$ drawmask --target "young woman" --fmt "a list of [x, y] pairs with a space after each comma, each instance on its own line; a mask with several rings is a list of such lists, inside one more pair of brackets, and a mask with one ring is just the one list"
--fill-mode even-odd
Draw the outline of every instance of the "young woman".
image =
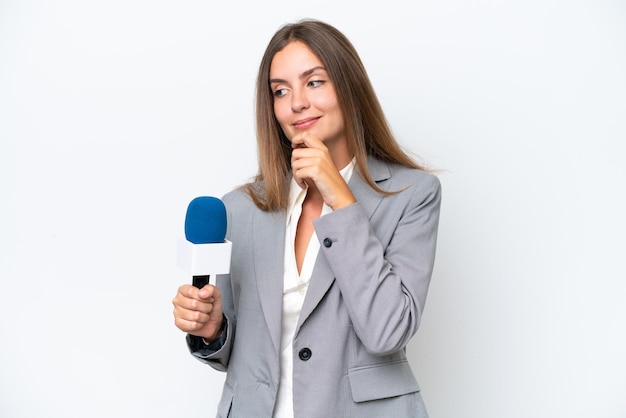
[[391, 132], [359, 56], [347, 38], [335, 28], [320, 21], [306, 20], [281, 27], [270, 41], [260, 65], [257, 83], [256, 115], [259, 169], [254, 181], [223, 196], [228, 216], [227, 238], [232, 242], [231, 274], [218, 277], [217, 285], [197, 289], [190, 285], [181, 285], [173, 301], [176, 326], [186, 332], [190, 350], [199, 360], [227, 373], [217, 417], [377, 417], [428, 417], [417, 382], [407, 360], [405, 349], [420, 323], [434, 263], [441, 193], [438, 179], [404, 153]]

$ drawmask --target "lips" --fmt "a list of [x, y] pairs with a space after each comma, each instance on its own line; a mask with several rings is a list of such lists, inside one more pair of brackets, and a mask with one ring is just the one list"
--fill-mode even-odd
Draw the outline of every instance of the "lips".
[[306, 129], [310, 127], [316, 123], [319, 119], [320, 118], [314, 117], [312, 118], [308, 118], [296, 121], [297, 122], [293, 123], [293, 127], [296, 129]]

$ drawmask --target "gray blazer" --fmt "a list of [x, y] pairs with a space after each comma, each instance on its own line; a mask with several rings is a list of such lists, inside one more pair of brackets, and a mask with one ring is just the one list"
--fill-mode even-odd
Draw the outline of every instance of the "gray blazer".
[[[382, 196], [369, 187], [356, 172], [348, 183], [358, 202], [321, 217], [313, 222], [320, 247], [293, 341], [293, 390], [295, 418], [427, 417], [419, 386], [406, 358], [405, 347], [418, 328], [424, 307], [434, 262], [441, 194], [440, 182], [433, 174], [386, 163], [370, 158], [367, 165], [378, 186], [386, 190], [405, 190], [394, 195]], [[279, 382], [279, 354], [281, 339], [281, 309], [283, 285], [283, 261], [286, 220], [284, 213], [268, 213], [259, 210], [244, 191], [235, 190], [222, 197], [228, 212], [228, 238], [232, 243], [231, 275], [218, 276], [227, 322], [225, 341], [217, 350], [202, 349], [189, 338], [190, 350], [198, 359], [227, 374], [217, 413], [218, 417], [249, 418], [271, 418]]]

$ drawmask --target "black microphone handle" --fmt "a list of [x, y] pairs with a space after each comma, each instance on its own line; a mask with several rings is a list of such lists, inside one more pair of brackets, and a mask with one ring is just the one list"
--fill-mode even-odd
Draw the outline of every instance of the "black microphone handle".
[[209, 284], [210, 275], [200, 275], [198, 276], [193, 276], [193, 280], [192, 282], [193, 286], [194, 286], [200, 289], [204, 287], [207, 284]]

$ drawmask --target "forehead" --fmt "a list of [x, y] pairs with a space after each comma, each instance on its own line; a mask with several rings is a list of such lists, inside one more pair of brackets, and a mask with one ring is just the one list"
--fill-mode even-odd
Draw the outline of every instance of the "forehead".
[[270, 79], [279, 78], [286, 78], [289, 76], [298, 76], [309, 69], [316, 67], [323, 67], [323, 63], [311, 50], [307, 45], [300, 41], [293, 41], [287, 45], [281, 50], [275, 54], [271, 62], [270, 69]]

